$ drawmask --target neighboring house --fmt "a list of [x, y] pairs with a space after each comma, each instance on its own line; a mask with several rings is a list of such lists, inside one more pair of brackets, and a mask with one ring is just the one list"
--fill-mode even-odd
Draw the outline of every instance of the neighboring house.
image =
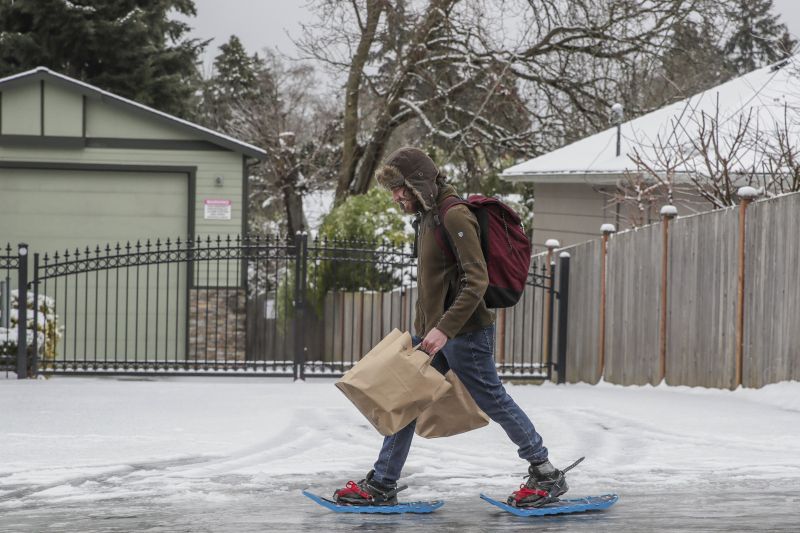
[[[742, 117], [750, 117], [751, 127], [767, 133], [786, 128], [794, 147], [800, 145], [800, 54], [778, 64], [759, 69], [699, 94], [621, 124], [618, 153], [616, 126], [541, 156], [510, 167], [501, 176], [511, 182], [535, 183], [534, 227], [533, 238], [535, 250], [543, 250], [546, 239], [557, 238], [563, 247], [598, 237], [602, 223], [614, 223], [619, 230], [629, 227], [626, 209], [631, 207], [613, 201], [619, 185], [641, 172], [632, 158], [636, 149], [660, 174], [669, 172], [673, 176], [677, 194], [674, 202], [680, 215], [700, 210], [708, 210], [713, 206], [702, 201], [686, 178], [703, 165], [692, 145], [702, 123], [718, 119], [721, 133], [732, 133]], [[668, 169], [659, 166], [665, 144], [671, 150], [679, 150], [681, 163]], [[657, 220], [660, 204], [650, 206], [644, 214], [645, 222]], [[755, 165], [751, 153], [737, 162], [744, 173]]]
[[172, 239], [198, 236], [245, 233], [248, 164], [265, 157], [264, 150], [41, 67], [0, 80], [0, 244], [26, 242], [33, 251], [50, 254], [59, 251], [141, 240]]

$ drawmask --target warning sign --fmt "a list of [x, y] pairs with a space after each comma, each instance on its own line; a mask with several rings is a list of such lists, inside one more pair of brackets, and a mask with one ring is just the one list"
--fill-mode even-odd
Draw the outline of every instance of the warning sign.
[[219, 199], [206, 199], [204, 202], [204, 219], [209, 220], [231, 220], [232, 205], [232, 201]]

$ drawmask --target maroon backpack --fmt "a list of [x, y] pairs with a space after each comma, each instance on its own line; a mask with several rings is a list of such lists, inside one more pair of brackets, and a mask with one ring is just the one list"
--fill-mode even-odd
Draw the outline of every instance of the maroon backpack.
[[439, 246], [451, 260], [455, 261], [452, 242], [443, 225], [444, 218], [449, 208], [460, 204], [468, 206], [476, 216], [480, 229], [481, 246], [488, 270], [489, 285], [483, 298], [488, 308], [503, 308], [515, 305], [524, 292], [531, 260], [531, 244], [524, 231], [519, 214], [498, 199], [479, 195], [472, 195], [466, 200], [453, 196], [447, 197], [439, 207], [439, 223], [434, 232]]

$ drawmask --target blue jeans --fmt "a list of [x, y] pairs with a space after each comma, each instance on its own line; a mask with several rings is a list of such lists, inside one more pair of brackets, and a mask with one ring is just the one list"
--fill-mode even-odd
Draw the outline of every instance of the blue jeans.
[[[478, 406], [494, 421], [501, 425], [510, 439], [519, 447], [518, 453], [521, 458], [536, 463], [542, 462], [548, 458], [548, 452], [529, 418], [507, 393], [498, 376], [493, 355], [494, 339], [494, 325], [483, 329], [463, 334], [449, 340], [433, 362], [433, 366], [443, 370], [437, 362], [443, 355], [447, 364], [462, 382]], [[399, 478], [410, 449], [415, 430], [416, 421], [412, 421], [409, 425], [393, 435], [385, 437], [378, 459], [374, 466], [374, 479], [383, 483], [395, 483]], [[415, 336], [413, 340], [416, 345], [422, 340]]]

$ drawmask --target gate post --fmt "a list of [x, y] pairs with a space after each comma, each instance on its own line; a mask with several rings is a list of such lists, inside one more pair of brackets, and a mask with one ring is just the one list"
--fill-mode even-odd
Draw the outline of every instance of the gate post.
[[25, 379], [28, 373], [27, 368], [27, 304], [28, 264], [27, 258], [28, 252], [28, 244], [19, 242], [18, 249], [18, 333], [17, 343], [18, 347], [16, 372], [18, 379]]
[[307, 251], [308, 233], [298, 231], [296, 235], [295, 246], [296, 253], [295, 268], [295, 296], [294, 301], [295, 305], [294, 322], [294, 357], [293, 372], [294, 380], [300, 379], [305, 381], [305, 354], [306, 350], [305, 341], [306, 336], [305, 327], [305, 301], [307, 266]]
[[560, 384], [566, 383], [566, 358], [567, 325], [569, 290], [570, 255], [568, 252], [562, 252], [559, 256], [559, 288], [558, 297], [559, 301], [558, 320], [558, 349], [557, 370], [558, 374], [557, 383]]
[[[35, 378], [38, 376], [38, 372], [39, 336], [38, 326], [39, 314], [39, 283], [38, 279], [40, 258], [39, 253], [34, 253], [33, 276], [33, 284], [34, 319], [33, 348], [31, 358], [31, 362], [29, 371], [30, 377]], [[47, 332], [47, 319], [45, 315], [45, 321], [43, 325], [44, 337], [44, 345], [40, 348], [44, 350], [46, 346]]]

